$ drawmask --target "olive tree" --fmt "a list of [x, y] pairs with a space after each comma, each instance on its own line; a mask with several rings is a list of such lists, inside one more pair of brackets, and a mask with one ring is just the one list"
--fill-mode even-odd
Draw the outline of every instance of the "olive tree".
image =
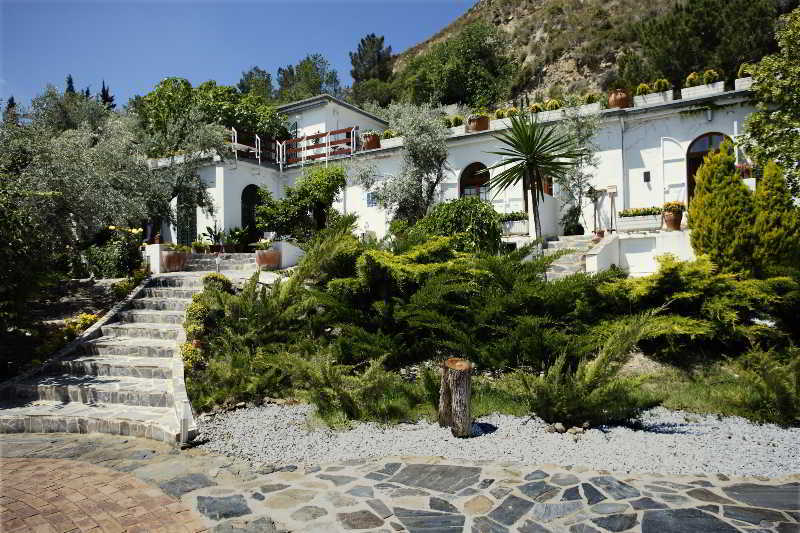
[[437, 194], [441, 184], [446, 179], [448, 149], [447, 142], [449, 131], [442, 120], [442, 110], [427, 103], [417, 106], [407, 103], [393, 103], [382, 112], [391, 128], [404, 138], [402, 153], [403, 164], [399, 173], [389, 176], [380, 183], [376, 183], [374, 169], [367, 167], [357, 172], [356, 178], [368, 190], [374, 188], [377, 193], [379, 204], [392, 213], [394, 217], [412, 224], [425, 216], [437, 199]]

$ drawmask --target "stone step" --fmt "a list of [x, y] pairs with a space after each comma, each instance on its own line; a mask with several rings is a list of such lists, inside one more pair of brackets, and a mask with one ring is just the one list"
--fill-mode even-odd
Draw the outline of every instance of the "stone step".
[[167, 340], [123, 337], [103, 336], [81, 344], [79, 348], [80, 353], [87, 355], [159, 358], [172, 358], [178, 355], [178, 344], [173, 340]]
[[72, 402], [38, 402], [31, 404], [16, 402], [0, 404], [0, 433], [53, 433], [101, 433], [146, 438], [173, 443], [177, 442], [179, 437], [179, 424], [173, 407], [160, 408], [154, 407], [129, 406], [118, 404], [87, 404]]
[[[220, 270], [237, 271], [252, 270], [256, 269], [256, 263], [224, 263], [220, 265]], [[216, 264], [194, 263], [188, 263], [183, 269], [188, 272], [212, 272], [216, 270]]]
[[183, 330], [181, 326], [176, 324], [148, 323], [115, 322], [101, 326], [101, 331], [104, 336], [121, 337], [129, 337], [169, 340], [177, 341], [182, 336]]
[[65, 371], [74, 375], [119, 376], [133, 377], [151, 379], [170, 379], [172, 375], [173, 358], [149, 357], [132, 357], [109, 355], [87, 355], [59, 361], [59, 366]]
[[188, 276], [182, 275], [180, 276], [168, 276], [154, 277], [151, 281], [148, 286], [155, 288], [171, 287], [176, 288], [192, 288], [202, 290], [203, 287], [202, 276]]
[[179, 299], [185, 299], [190, 300], [194, 294], [201, 291], [199, 287], [195, 289], [189, 288], [177, 288], [173, 287], [161, 288], [156, 288], [148, 287], [142, 290], [142, 296], [146, 298]]
[[182, 324], [185, 316], [185, 311], [154, 310], [140, 309], [124, 310], [118, 314], [118, 318], [121, 322], [132, 323], [148, 323], [171, 324]]
[[192, 300], [186, 299], [149, 298], [137, 298], [130, 302], [132, 309], [151, 310], [159, 310], [184, 312]]
[[168, 407], [173, 405], [172, 380], [164, 379], [150, 379], [118, 376], [77, 376], [68, 374], [37, 376], [10, 386], [15, 389], [14, 398], [62, 402], [117, 404], [151, 407]]
[[[223, 259], [250, 259], [255, 260], [255, 252], [250, 252], [248, 253], [220, 253], [219, 256]], [[211, 259], [211, 260], [216, 259], [217, 255], [213, 254], [198, 254], [194, 253], [190, 255], [190, 260]]]

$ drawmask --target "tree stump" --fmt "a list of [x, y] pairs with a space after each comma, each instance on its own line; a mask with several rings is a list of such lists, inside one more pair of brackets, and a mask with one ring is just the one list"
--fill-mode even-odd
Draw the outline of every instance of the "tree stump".
[[471, 433], [470, 403], [472, 363], [467, 360], [459, 358], [449, 358], [442, 365], [438, 419], [441, 427], [451, 427], [453, 435], [460, 438], [469, 437]]

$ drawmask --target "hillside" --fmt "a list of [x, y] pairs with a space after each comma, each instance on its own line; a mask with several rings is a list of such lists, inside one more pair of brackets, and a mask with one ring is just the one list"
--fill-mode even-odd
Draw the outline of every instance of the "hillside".
[[434, 43], [449, 37], [468, 24], [481, 20], [494, 24], [508, 35], [513, 53], [524, 67], [516, 84], [519, 89], [533, 90], [561, 86], [570, 91], [603, 88], [603, 78], [614, 65], [618, 54], [627, 47], [636, 48], [638, 44], [632, 27], [636, 22], [664, 12], [670, 4], [642, 2], [638, 0], [480, 0], [460, 17], [429, 39], [409, 49], [395, 57], [394, 71], [402, 69], [409, 59], [424, 51]]

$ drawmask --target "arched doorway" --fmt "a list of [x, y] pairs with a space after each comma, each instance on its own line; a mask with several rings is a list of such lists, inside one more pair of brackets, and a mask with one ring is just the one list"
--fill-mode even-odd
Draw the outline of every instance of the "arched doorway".
[[462, 171], [459, 186], [459, 197], [476, 197], [482, 200], [488, 200], [488, 191], [489, 173], [483, 172], [487, 167], [479, 162], [474, 162], [469, 165]]
[[693, 196], [695, 185], [695, 175], [700, 166], [703, 164], [703, 159], [708, 153], [718, 151], [724, 140], [729, 139], [726, 135], [716, 132], [711, 132], [702, 135], [695, 139], [689, 147], [686, 158], [687, 178], [687, 205]]
[[259, 203], [259, 186], [251, 184], [243, 189], [241, 197], [241, 227], [248, 230], [251, 242], [254, 242], [260, 238], [262, 232], [259, 232], [256, 227], [256, 208]]

